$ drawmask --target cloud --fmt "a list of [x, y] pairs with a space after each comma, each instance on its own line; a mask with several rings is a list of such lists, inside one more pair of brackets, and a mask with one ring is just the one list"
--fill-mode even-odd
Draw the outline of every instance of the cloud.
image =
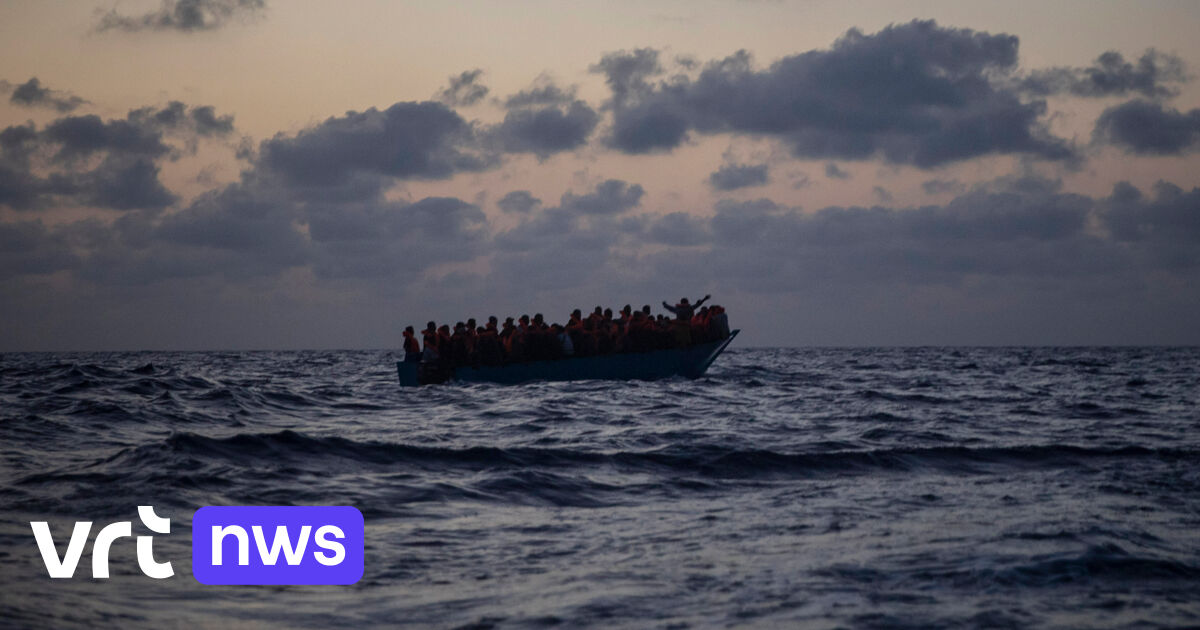
[[[158, 161], [175, 154], [178, 142], [231, 135], [234, 121], [208, 107], [172, 102], [165, 106], [133, 109], [125, 119], [105, 120], [95, 117], [63, 118], [38, 131], [30, 125], [0, 132], [0, 147], [13, 171], [0, 170], [0, 199], [19, 198], [6, 186], [13, 176], [30, 174], [22, 159], [41, 150], [63, 171], [55, 177], [29, 182], [16, 178], [18, 192], [34, 189], [32, 200], [20, 198], [26, 205], [48, 198], [71, 198], [78, 202], [114, 208], [148, 210], [95, 230], [97, 244], [76, 248], [89, 266], [80, 275], [94, 282], [146, 286], [174, 278], [223, 277], [234, 283], [302, 270], [319, 277], [372, 281], [405, 273], [421, 273], [440, 264], [477, 259], [492, 246], [486, 216], [477, 206], [454, 198], [433, 197], [410, 203], [385, 200], [383, 192], [395, 182], [412, 179], [439, 179], [494, 166], [499, 158], [482, 150], [474, 127], [440, 103], [397, 103], [386, 109], [346, 113], [293, 134], [280, 134], [262, 142], [238, 181], [204, 194], [172, 213], [153, 212], [179, 200], [158, 183]], [[629, 189], [618, 187], [579, 197], [580, 207], [599, 208], [606, 203], [628, 203]]]
[[480, 171], [495, 166], [497, 158], [480, 151], [473, 128], [454, 111], [439, 103], [401, 102], [381, 111], [374, 108], [331, 118], [292, 136], [278, 135], [261, 143], [257, 170], [260, 175], [274, 175], [282, 178], [285, 185], [303, 195], [320, 194], [356, 198], [373, 198], [395, 179], [443, 179], [460, 172]]
[[535, 197], [528, 190], [518, 190], [509, 192], [497, 201], [497, 205], [503, 212], [524, 214], [530, 212], [536, 208], [541, 204], [541, 200]]
[[78, 199], [83, 205], [121, 210], [128, 210], [148, 208], [154, 209], [165, 208], [179, 199], [164, 187], [159, 178], [159, 168], [152, 160], [142, 157], [129, 159], [109, 156], [96, 168], [78, 177], [77, 191]]
[[547, 77], [541, 76], [529, 89], [520, 91], [506, 98], [503, 104], [508, 109], [523, 107], [549, 105], [561, 105], [568, 104], [576, 100], [574, 88], [563, 89]]
[[451, 107], [468, 106], [474, 105], [486, 97], [489, 91], [487, 87], [477, 82], [483, 73], [483, 69], [474, 69], [449, 77], [449, 86], [437, 95], [439, 101]]
[[18, 105], [28, 107], [50, 107], [62, 113], [68, 113], [89, 102], [72, 94], [43, 87], [37, 77], [32, 77], [28, 81], [13, 88], [9, 102]]
[[163, 108], [143, 108], [130, 111], [124, 119], [104, 119], [96, 115], [64, 116], [49, 122], [40, 130], [32, 123], [8, 127], [0, 132], [0, 204], [19, 210], [30, 210], [60, 204], [121, 210], [162, 209], [175, 203], [178, 198], [161, 184], [159, 162], [195, 150], [200, 138], [225, 136], [233, 132], [233, 117], [217, 115], [211, 106], [190, 107], [180, 102], [173, 102]]
[[642, 186], [614, 179], [609, 179], [597, 185], [594, 192], [581, 195], [576, 195], [569, 192], [562, 196], [560, 208], [566, 210], [587, 215], [613, 215], [625, 212], [639, 205], [644, 193]]
[[95, 245], [82, 248], [80, 275], [101, 284], [148, 285], [174, 280], [219, 277], [232, 284], [273, 277], [298, 269], [309, 270], [319, 279], [387, 282], [399, 287], [417, 282], [422, 272], [443, 263], [475, 259], [487, 253], [491, 245], [486, 217], [477, 206], [454, 198], [427, 198], [411, 203], [380, 200], [323, 202], [293, 200], [290, 196], [251, 181], [234, 184], [202, 196], [178, 212], [159, 215], [133, 215], [134, 220], [96, 227]]
[[1112, 195], [1104, 200], [1100, 216], [1102, 223], [1116, 241], [1137, 246], [1141, 254], [1156, 265], [1183, 269], [1200, 267], [1200, 188], [1185, 191], [1177, 185], [1160, 181], [1155, 185], [1153, 197], [1149, 197], [1127, 182], [1118, 182], [1114, 187]]
[[191, 32], [216, 30], [224, 26], [236, 17], [253, 17], [265, 11], [266, 5], [265, 0], [163, 0], [158, 10], [135, 16], [121, 15], [114, 9], [102, 14], [95, 28], [99, 32], [114, 30], [129, 32], [151, 31], [168, 31]]
[[641, 48], [630, 51], [620, 51], [604, 55], [601, 60], [590, 68], [591, 72], [603, 74], [606, 78], [606, 82], [612, 94], [612, 101], [615, 106], [622, 106], [630, 97], [653, 92], [648, 79], [662, 73], [663, 69], [658, 60], [659, 51], [649, 48]]
[[[200, 196], [186, 207], [157, 219], [151, 218], [137, 232], [144, 244], [130, 247], [136, 253], [137, 265], [110, 265], [96, 271], [128, 283], [147, 284], [173, 277], [222, 276], [236, 281], [305, 269], [321, 279], [339, 278], [365, 281], [421, 272], [439, 264], [476, 258], [489, 248], [487, 218], [478, 207], [458, 199], [434, 197], [411, 203], [385, 200], [383, 193], [392, 183], [408, 179], [440, 179], [493, 166], [495, 159], [482, 154], [473, 127], [443, 104], [427, 103], [397, 103], [382, 111], [349, 112], [290, 135], [280, 134], [262, 142], [239, 181]], [[172, 103], [166, 107], [135, 110], [129, 118], [145, 128], [202, 135], [228, 133], [231, 127], [211, 110]]]
[[[582, 287], [592, 279], [609, 274], [613, 249], [623, 242], [630, 242], [647, 227], [647, 219], [628, 212], [639, 206], [644, 193], [642, 186], [611, 178], [594, 187], [593, 192], [582, 194], [567, 192], [561, 195], [560, 205], [523, 214], [520, 224], [495, 236], [496, 253], [485, 283], [498, 289], [497, 293], [510, 299], [518, 292], [526, 295]], [[520, 278], [520, 291], [513, 286], [514, 278]]]
[[657, 97], [658, 89], [649, 82], [649, 78], [662, 74], [663, 69], [659, 62], [659, 52], [648, 47], [629, 51], [623, 51], [607, 54], [589, 69], [593, 72], [603, 74], [612, 95], [607, 107], [613, 110], [613, 126], [607, 144], [625, 153], [640, 154], [673, 149], [683, 142], [688, 132], [688, 122], [677, 109], [676, 104]]
[[762, 164], [753, 165], [747, 164], [724, 164], [716, 171], [710, 174], [708, 179], [710, 186], [717, 190], [726, 191], [749, 187], [764, 185], [768, 182], [768, 164]]
[[153, 238], [171, 244], [234, 254], [241, 260], [246, 260], [248, 268], [261, 268], [272, 272], [281, 268], [302, 263], [309, 258], [307, 240], [298, 228], [302, 217], [295, 206], [284, 199], [250, 185], [239, 183], [201, 196], [181, 211], [165, 216], [153, 231]]
[[[528, 190], [512, 190], [498, 199], [491, 218], [478, 206], [493, 193], [481, 192], [474, 203], [446, 196], [408, 199], [392, 187], [419, 180], [445, 180], [498, 167], [508, 152], [546, 157], [596, 141], [628, 153], [666, 152], [702, 136], [724, 133], [768, 138], [838, 180], [856, 172], [867, 190], [869, 169], [844, 169], [848, 160], [873, 159], [925, 168], [993, 154], [1060, 160], [1074, 148], [1045, 131], [1045, 106], [1016, 73], [1016, 38], [915, 22], [868, 34], [852, 30], [832, 46], [757, 66], [747, 53], [684, 67], [649, 48], [607, 55], [593, 67], [608, 84], [609, 100], [590, 105], [545, 77], [507, 98], [490, 100], [505, 116], [497, 123], [469, 121], [442, 102], [405, 103], [341, 115], [241, 150], [240, 179], [185, 201], [161, 183], [162, 166], [204, 142], [229, 139], [236, 130], [232, 116], [176, 101], [132, 110], [124, 117], [72, 115], [0, 128], [0, 205], [9, 212], [0, 229], [0, 321], [20, 331], [12, 304], [34, 302], [37, 287], [69, 287], [77, 295], [121, 295], [123, 310], [155, 313], [146, 303], [166, 290], [198, 294], [204, 288], [247, 295], [242, 311], [259, 309], [264, 290], [290, 294], [301, 306], [326, 298], [343, 323], [347, 314], [418, 313], [422, 322], [452, 303], [459, 309], [530, 309], [611, 301], [651, 302], [689, 286], [712, 292], [763, 331], [754, 343], [907, 343], [912, 337], [889, 337], [894, 315], [936, 331], [977, 318], [971, 343], [1061, 341], [1055, 338], [995, 337], [992, 330], [1025, 311], [1036, 333], [1050, 320], [1073, 332], [1064, 304], [1085, 315], [1154, 303], [1163, 319], [1186, 318], [1166, 306], [1200, 280], [1200, 193], [1163, 182], [1145, 192], [1121, 182], [1107, 198], [1066, 193], [1063, 181], [1036, 177], [1032, 169], [984, 183], [931, 177], [920, 185], [940, 203], [901, 207], [888, 189], [875, 185], [873, 207], [794, 208], [769, 199], [728, 200], [665, 215], [645, 201], [655, 185], [610, 178], [543, 203]], [[1157, 54], [1149, 81], [1140, 63], [1095, 64], [1112, 70], [1106, 94], [1131, 93], [1146, 97], [1110, 108], [1097, 120], [1095, 138], [1136, 153], [1173, 156], [1196, 150], [1200, 110], [1176, 111], [1158, 101], [1177, 85]], [[781, 177], [766, 164], [737, 164], [729, 153], [724, 164], [706, 177], [712, 190], [739, 190]], [[811, 320], [818, 316], [848, 327], [851, 319], [876, 336], [823, 337]], [[73, 211], [39, 217], [31, 210], [77, 207], [119, 210], [72, 221]], [[461, 74], [456, 104], [470, 100], [480, 74]], [[799, 186], [809, 178], [796, 171], [785, 178]], [[481, 185], [470, 176], [445, 185]]]
[[[584, 194], [565, 192], [559, 206], [516, 211], [517, 226], [497, 234], [480, 208], [458, 199], [434, 197], [410, 203], [380, 199], [320, 201], [251, 174], [240, 182], [205, 195], [174, 213], [130, 212], [110, 224], [92, 220], [49, 226], [37, 221], [0, 222], [0, 291], [20, 290], [26, 280], [56, 273], [100, 287], [123, 286], [125, 296], [149, 295], [153, 287], [197, 287], [206, 278], [219, 278], [226, 289], [281, 285], [283, 279], [310, 274], [316, 287], [361, 288], [364, 295], [403, 294], [410, 316], [423, 320], [460, 292], [464, 301], [449, 316], [464, 317], [483, 308], [500, 312], [614, 300], [645, 302], [697, 284], [734, 307], [739, 321], [782, 326], [771, 314], [782, 308], [810, 333], [813, 315], [844, 323], [845, 310], [858, 307], [864, 328], [839, 341], [855, 339], [892, 319], [872, 320], [875, 309], [889, 317], [911, 315], [935, 331], [962, 325], [962, 318], [986, 318], [961, 341], [1015, 341], [1023, 337], [999, 334], [1016, 318], [1041, 314], [1032, 334], [1057, 324], [1074, 331], [1069, 315], [1046, 315], [1046, 300], [1064, 300], [1070, 310], [1084, 312], [1112, 303], [1140, 304], [1163, 295], [1162, 309], [1172, 304], [1166, 288], [1200, 278], [1196, 241], [1200, 243], [1200, 188], [1189, 191], [1161, 182], [1150, 195], [1120, 183], [1106, 199], [1066, 193], [1054, 181], [1015, 177], [979, 186], [942, 204], [917, 207], [828, 207], [809, 213], [765, 199], [717, 202], [711, 213], [631, 214], [645, 196], [640, 185], [609, 179]], [[905, 310], [906, 300], [933, 292], [937, 307], [915, 315]], [[445, 264], [483, 265], [483, 272], [446, 275]], [[802, 338], [759, 332], [774, 344]], [[532, 196], [525, 193], [510, 196], [529, 207]]]
[[[0, 222], [0, 280], [19, 276], [47, 274], [78, 267], [79, 259], [73, 253], [64, 233], [60, 230], [51, 232], [41, 221], [19, 221], [15, 222]], [[4, 184], [0, 183], [0, 191]]]
[[807, 215], [764, 200], [743, 204], [720, 204], [711, 220], [712, 250], [706, 257], [708, 267], [726, 275], [722, 284], [732, 283], [757, 292], [787, 291], [820, 284], [841, 283], [865, 288], [879, 283], [956, 284], [973, 275], [1038, 277], [1048, 275], [1058, 278], [1099, 272], [1121, 253], [1085, 233], [1086, 219], [1095, 207], [1092, 199], [1073, 195], [1032, 195], [978, 192], [959, 197], [945, 205], [915, 208], [861, 207], [829, 207]]
[[669, 151], [681, 145], [687, 137], [689, 126], [689, 121], [666, 102], [652, 101], [645, 104], [621, 109], [614, 117], [612, 133], [608, 141], [609, 145], [625, 153], [632, 154], [643, 154]]
[[306, 208], [305, 213], [314, 250], [313, 269], [319, 276], [327, 278], [391, 278], [401, 274], [419, 272], [442, 263], [472, 260], [488, 252], [490, 247], [488, 227], [485, 214], [476, 206], [455, 198], [428, 198], [412, 203], [381, 203], [317, 205]]
[[837, 164], [833, 162], [830, 162], [825, 165], [824, 171], [827, 178], [834, 179], [848, 179], [852, 177], [851, 174], [839, 168]]
[[609, 216], [581, 214], [561, 207], [546, 208], [531, 215], [515, 227], [496, 236], [495, 241], [497, 254], [493, 257], [487, 284], [511, 299], [518, 296], [527, 303], [538, 293], [585, 286], [592, 278], [608, 273], [612, 250], [622, 237], [621, 223]]
[[1109, 143], [1138, 154], [1153, 155], [1177, 155], [1200, 148], [1200, 108], [1185, 112], [1165, 107], [1160, 103], [1141, 100], [1134, 100], [1105, 110], [1097, 120], [1092, 138], [1098, 142]]
[[550, 105], [538, 107], [525, 107], [510, 109], [501, 123], [491, 131], [504, 150], [511, 153], [532, 153], [543, 159], [555, 153], [572, 150], [584, 145], [599, 121], [599, 115], [583, 101], [577, 100], [567, 105]]
[[44, 142], [58, 147], [52, 160], [62, 163], [70, 163], [89, 158], [96, 153], [107, 152], [133, 156], [155, 158], [166, 155], [171, 150], [164, 142], [161, 131], [133, 120], [110, 119], [106, 121], [95, 115], [62, 117], [46, 125], [40, 136]]
[[651, 243], [678, 246], [690, 246], [703, 244], [712, 241], [706, 221], [682, 212], [673, 212], [655, 219], [649, 226], [645, 233], [645, 240]]
[[830, 48], [786, 57], [761, 70], [754, 69], [750, 55], [744, 51], [706, 64], [694, 79], [682, 74], [653, 82], [663, 71], [656, 51], [648, 49], [608, 54], [592, 69], [605, 75], [612, 96], [607, 106], [614, 115], [607, 143], [621, 151], [632, 154], [668, 151], [684, 143], [691, 132], [706, 134], [728, 133], [772, 137], [784, 142], [797, 158], [862, 160], [879, 156], [889, 162], [926, 168], [992, 154], [1021, 154], [1049, 160], [1067, 160], [1076, 156], [1068, 142], [1050, 135], [1042, 121], [1047, 106], [1041, 100], [1027, 101], [1005, 81], [1017, 67], [1017, 37], [941, 27], [931, 20], [890, 26], [870, 36], [852, 28]]
[[1053, 68], [1033, 71], [1020, 82], [1020, 89], [1041, 96], [1063, 93], [1084, 97], [1096, 97], [1119, 96], [1136, 93], [1148, 98], [1170, 97], [1178, 94], [1178, 85], [1188, 80], [1183, 60], [1175, 55], [1162, 53], [1149, 48], [1135, 64], [1128, 61], [1118, 52], [1109, 51], [1099, 56], [1089, 68]]
[[160, 129], [166, 131], [189, 133], [204, 137], [218, 137], [230, 135], [234, 130], [234, 119], [232, 115], [218, 116], [212, 106], [198, 106], [190, 108], [180, 101], [172, 101], [162, 108], [146, 107], [132, 110], [127, 117], [130, 122], [144, 127]]

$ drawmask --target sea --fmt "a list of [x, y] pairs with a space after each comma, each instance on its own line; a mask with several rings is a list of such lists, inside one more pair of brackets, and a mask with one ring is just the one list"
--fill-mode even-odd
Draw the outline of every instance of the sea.
[[[11, 628], [1122, 628], [1200, 628], [1200, 348], [745, 348], [734, 345], [699, 379], [398, 387], [394, 351], [37, 353], [0, 355], [0, 627]], [[212, 505], [352, 505], [365, 516], [364, 576], [352, 586], [210, 586], [197, 583], [191, 570], [191, 518], [199, 507]], [[92, 579], [86, 553], [73, 579], [49, 579], [29, 523], [47, 520], [61, 551], [75, 521], [132, 521], [139, 534], [138, 504], [171, 519], [171, 533], [154, 538], [154, 557], [173, 562], [175, 577], [158, 580], [141, 575], [131, 540], [112, 546], [109, 579]]]

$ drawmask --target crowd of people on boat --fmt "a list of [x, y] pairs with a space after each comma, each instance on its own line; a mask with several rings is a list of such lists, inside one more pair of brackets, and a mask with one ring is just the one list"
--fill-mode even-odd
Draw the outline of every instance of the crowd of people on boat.
[[695, 344], [724, 339], [730, 335], [728, 318], [720, 305], [703, 306], [711, 296], [707, 295], [693, 304], [685, 297], [673, 306], [664, 301], [663, 305], [674, 317], [652, 314], [649, 304], [636, 311], [628, 304], [615, 315], [612, 310], [598, 306], [586, 317], [578, 308], [571, 313], [566, 324], [547, 323], [541, 313], [508, 318], [501, 324], [496, 316], [489, 317], [485, 325], [479, 326], [474, 318], [451, 326], [430, 321], [421, 332], [423, 343], [419, 343], [413, 326], [405, 327], [403, 345], [406, 362], [420, 362], [448, 368], [464, 366], [493, 366], [511, 363], [681, 348]]

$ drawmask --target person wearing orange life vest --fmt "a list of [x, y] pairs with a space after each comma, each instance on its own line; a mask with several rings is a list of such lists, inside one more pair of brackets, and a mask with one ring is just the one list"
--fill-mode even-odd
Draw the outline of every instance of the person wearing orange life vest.
[[422, 332], [424, 344], [424, 350], [422, 356], [422, 360], [428, 362], [435, 362], [440, 359], [439, 342], [436, 323], [431, 320]]
[[[477, 329], [476, 320], [473, 318], [469, 318], [465, 326], [467, 349], [467, 353], [469, 357], [474, 357], [477, 351]], [[470, 360], [474, 362], [473, 358]]]
[[529, 360], [541, 360], [551, 358], [554, 354], [552, 338], [548, 326], [545, 322], [543, 314], [536, 312], [527, 333], [527, 352]]
[[440, 362], [446, 365], [450, 365], [451, 361], [451, 333], [449, 325], [444, 324], [437, 328], [437, 350]]
[[478, 362], [486, 366], [500, 365], [503, 361], [503, 352], [496, 325], [496, 318], [492, 317], [489, 321], [487, 327], [479, 327], [477, 331], [477, 340]]
[[453, 332], [450, 336], [450, 354], [451, 364], [455, 367], [463, 366], [468, 364], [470, 359], [468, 341], [468, 334], [464, 323], [460, 321], [456, 323]]
[[627, 346], [630, 351], [637, 352], [643, 352], [653, 349], [652, 330], [653, 325], [642, 310], [632, 311], [626, 332], [628, 342]]
[[522, 362], [529, 359], [529, 347], [530, 319], [527, 314], [522, 314], [518, 320], [518, 325], [514, 330], [510, 338], [509, 355], [509, 360], [515, 362]]
[[513, 345], [513, 337], [516, 331], [513, 317], [507, 317], [500, 331], [499, 336], [506, 361], [511, 356]]
[[724, 339], [729, 337], [730, 333], [728, 318], [723, 308], [719, 305], [713, 305], [709, 311], [709, 326], [711, 335], [717, 339]]
[[405, 328], [403, 332], [403, 346], [405, 353], [404, 362], [409, 363], [419, 362], [421, 359], [421, 351], [420, 346], [415, 337], [415, 333], [414, 328], [410, 325]]

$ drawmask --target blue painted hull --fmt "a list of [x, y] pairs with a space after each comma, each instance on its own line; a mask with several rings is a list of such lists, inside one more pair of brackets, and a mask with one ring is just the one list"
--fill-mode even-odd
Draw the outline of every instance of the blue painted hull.
[[[556, 381], [596, 379], [605, 380], [654, 380], [679, 375], [691, 378], [701, 377], [709, 366], [737, 335], [739, 331], [734, 329], [726, 339], [694, 345], [687, 348], [541, 361], [536, 361], [495, 366], [459, 367], [436, 381], [455, 380], [467, 382], [489, 382], [503, 384], [513, 384], [532, 381]], [[397, 367], [400, 384], [404, 386], [419, 386], [420, 363], [397, 362]]]

